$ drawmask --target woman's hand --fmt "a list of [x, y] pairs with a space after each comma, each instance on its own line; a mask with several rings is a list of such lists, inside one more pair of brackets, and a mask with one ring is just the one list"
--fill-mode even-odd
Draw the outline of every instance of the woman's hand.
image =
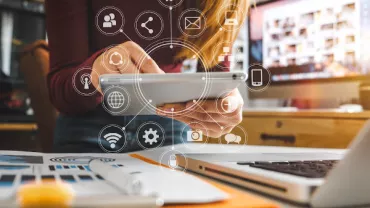
[[[99, 82], [99, 76], [105, 74], [123, 74], [146, 73], [151, 73], [162, 74], [164, 73], [159, 67], [153, 59], [137, 44], [131, 41], [126, 42], [111, 48], [104, 53], [99, 56], [94, 62], [93, 66], [92, 81], [93, 86], [100, 91]], [[117, 61], [121, 61], [125, 64], [117, 65], [110, 63], [111, 59], [110, 55], [115, 52], [116, 52], [122, 56], [118, 57], [122, 60], [114, 60]], [[108, 65], [109, 69], [106, 69]]]
[[[244, 103], [239, 91], [236, 89], [224, 98], [217, 100], [207, 100], [198, 104], [194, 104], [197, 106], [195, 108], [185, 114], [180, 116], [176, 116], [176, 112], [190, 108], [194, 103], [193, 101], [183, 104], [167, 104], [164, 106], [158, 107], [158, 109], [163, 111], [158, 111], [157, 112], [158, 115], [164, 116], [172, 118], [172, 114], [175, 116], [173, 118], [177, 120], [187, 124], [194, 130], [201, 130], [206, 136], [210, 137], [217, 138], [225, 134], [230, 133], [233, 128], [239, 124], [242, 120], [242, 111]], [[175, 112], [171, 113], [172, 107]], [[165, 113], [161, 112], [164, 111]]]

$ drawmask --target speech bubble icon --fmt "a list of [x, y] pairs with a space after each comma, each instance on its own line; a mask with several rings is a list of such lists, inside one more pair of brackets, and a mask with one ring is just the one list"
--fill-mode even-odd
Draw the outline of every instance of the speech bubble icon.
[[239, 144], [241, 141], [241, 137], [234, 134], [227, 134], [226, 136], [225, 134], [225, 139], [228, 145], [230, 143], [235, 143]]

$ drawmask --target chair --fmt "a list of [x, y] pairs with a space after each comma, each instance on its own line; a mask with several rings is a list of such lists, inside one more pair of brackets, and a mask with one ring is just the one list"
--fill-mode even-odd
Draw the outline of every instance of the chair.
[[49, 55], [48, 46], [46, 42], [42, 40], [39, 40], [30, 45], [25, 47], [21, 55], [20, 60], [20, 69], [24, 76], [25, 82], [27, 86], [28, 92], [31, 99], [31, 107], [33, 108], [36, 121], [38, 128], [38, 133], [37, 133], [39, 141], [41, 141], [41, 147], [43, 152], [52, 152], [53, 136], [57, 115], [57, 111], [51, 103], [49, 99], [48, 89], [46, 82], [46, 76], [49, 72], [50, 68], [49, 59]]

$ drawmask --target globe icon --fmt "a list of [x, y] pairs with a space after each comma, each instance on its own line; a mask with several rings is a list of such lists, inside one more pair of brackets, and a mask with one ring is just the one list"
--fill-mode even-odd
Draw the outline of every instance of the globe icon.
[[118, 109], [122, 107], [124, 104], [125, 100], [124, 96], [121, 92], [115, 91], [114, 91], [110, 93], [107, 98], [107, 102], [110, 107], [114, 109]]

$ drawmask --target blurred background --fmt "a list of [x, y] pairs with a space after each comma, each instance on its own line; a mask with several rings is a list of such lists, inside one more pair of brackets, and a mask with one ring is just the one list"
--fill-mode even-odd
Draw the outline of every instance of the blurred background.
[[24, 57], [26, 48], [37, 41], [46, 39], [45, 24], [44, 6], [42, 1], [4, 0], [0, 0], [0, 34], [1, 38], [0, 59], [0, 139], [0, 149], [16, 149], [39, 150], [39, 142], [37, 141], [34, 111], [31, 105], [31, 100], [24, 74], [21, 69], [21, 62]]
[[[239, 87], [245, 99], [245, 106], [248, 111], [280, 111], [315, 110], [336, 111], [340, 106], [351, 104], [361, 111], [370, 109], [370, 87], [369, 80], [370, 53], [369, 49], [370, 37], [370, 5], [368, 0], [259, 0], [251, 2], [251, 7], [247, 19], [240, 32], [239, 37], [233, 46], [232, 52], [234, 59], [230, 60], [232, 71], [243, 71], [251, 74], [251, 64], [258, 63], [269, 69], [271, 74], [269, 87], [260, 91], [249, 90], [247, 85]], [[49, 102], [45, 78], [49, 70], [49, 58], [45, 21], [44, 0], [0, 0], [0, 34], [1, 38], [0, 57], [0, 149], [39, 151], [44, 147], [49, 146], [51, 141], [57, 112]], [[194, 64], [184, 61], [184, 70], [191, 72]], [[257, 78], [265, 81], [266, 77]]]

